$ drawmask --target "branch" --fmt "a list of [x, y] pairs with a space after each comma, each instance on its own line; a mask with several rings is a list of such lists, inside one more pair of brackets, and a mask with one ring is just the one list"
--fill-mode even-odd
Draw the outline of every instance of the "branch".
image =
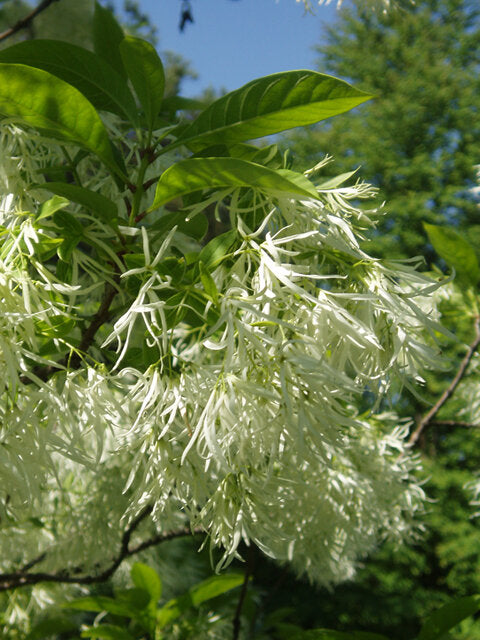
[[[79, 367], [82, 361], [82, 354], [85, 354], [93, 343], [95, 335], [98, 330], [109, 318], [111, 305], [118, 292], [118, 288], [108, 282], [105, 285], [103, 296], [100, 302], [100, 306], [83, 333], [79, 346], [73, 355], [68, 354], [58, 363], [58, 367], [52, 365], [38, 366], [33, 369], [33, 375], [45, 382], [57, 371], [62, 367], [76, 369]], [[35, 380], [24, 374], [19, 380], [24, 384], [32, 384]], [[117, 273], [112, 279], [116, 285], [120, 281], [120, 277]]]
[[200, 528], [191, 530], [187, 527], [156, 535], [130, 549], [130, 542], [131, 536], [143, 520], [151, 514], [153, 508], [149, 505], [136, 518], [125, 531], [122, 537], [120, 549], [116, 557], [111, 561], [110, 565], [99, 574], [73, 575], [64, 570], [56, 573], [49, 573], [41, 572], [29, 573], [28, 569], [44, 559], [46, 554], [42, 555], [25, 565], [19, 572], [0, 574], [0, 592], [44, 582], [51, 582], [65, 584], [83, 584], [88, 585], [107, 581], [119, 567], [123, 560], [146, 549], [175, 538], [204, 533]]
[[471, 428], [476, 429], [480, 428], [480, 424], [472, 423], [463, 421], [449, 420], [431, 420], [430, 425], [434, 426], [455, 428], [459, 427], [460, 428]]
[[255, 549], [252, 544], [248, 550], [248, 554], [243, 583], [233, 620], [233, 631], [232, 640], [238, 640], [241, 627], [241, 614], [246, 597], [250, 578], [254, 571], [255, 559]]
[[419, 421], [416, 428], [409, 437], [408, 444], [414, 446], [425, 428], [432, 423], [434, 418], [443, 406], [453, 394], [458, 385], [464, 376], [473, 356], [480, 344], [480, 316], [476, 316], [474, 324], [475, 332], [475, 336], [466, 353], [453, 380], [434, 405]]
[[4, 32], [0, 34], [0, 41], [4, 40], [21, 30], [28, 27], [35, 17], [45, 10], [49, 6], [54, 2], [60, 0], [42, 0], [42, 2], [26, 16], [18, 21], [14, 26], [8, 29]]

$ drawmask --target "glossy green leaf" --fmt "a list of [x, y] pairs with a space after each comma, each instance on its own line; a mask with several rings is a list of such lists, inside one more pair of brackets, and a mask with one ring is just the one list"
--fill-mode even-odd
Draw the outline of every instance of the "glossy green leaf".
[[213, 238], [210, 242], [203, 247], [198, 257], [199, 262], [203, 264], [205, 268], [211, 271], [217, 266], [225, 256], [229, 254], [237, 238], [237, 234], [235, 230], [230, 230]]
[[447, 632], [453, 628], [465, 619], [474, 614], [480, 609], [480, 595], [465, 597], [454, 600], [448, 603], [432, 614], [424, 621], [419, 635], [416, 640], [442, 640]]
[[165, 626], [192, 607], [197, 607], [204, 602], [214, 598], [242, 584], [244, 580], [243, 574], [230, 573], [211, 577], [193, 587], [185, 594], [168, 602], [163, 608], [158, 611], [157, 617], [157, 621], [160, 627]]
[[111, 10], [101, 6], [99, 2], [95, 2], [95, 6], [93, 24], [93, 35], [94, 49], [96, 54], [105, 60], [123, 77], [127, 80], [127, 75], [120, 52], [119, 46], [125, 36], [124, 32], [115, 18]]
[[162, 588], [161, 581], [156, 571], [152, 568], [145, 564], [136, 562], [131, 569], [131, 578], [136, 587], [143, 589], [149, 593], [151, 601], [157, 602], [161, 598]]
[[19, 63], [47, 71], [75, 87], [93, 104], [96, 109], [108, 111], [127, 119], [134, 124], [137, 122], [137, 110], [134, 98], [130, 91], [124, 78], [117, 72], [102, 58], [94, 53], [83, 48], [63, 41], [38, 39], [40, 40], [27, 40], [14, 45], [0, 52], [0, 62], [9, 63]]
[[244, 160], [233, 158], [191, 158], [179, 162], [167, 169], [162, 175], [157, 185], [154, 201], [149, 212], [178, 197], [204, 189], [249, 187], [273, 194], [296, 195], [311, 198], [318, 198], [315, 187], [301, 174], [287, 170], [275, 170]]
[[423, 224], [430, 241], [438, 255], [444, 259], [448, 266], [454, 267], [458, 281], [464, 284], [472, 286], [476, 286], [480, 279], [480, 267], [474, 249], [467, 240], [466, 240], [451, 228], [427, 224]]
[[36, 319], [34, 321], [35, 327], [38, 332], [48, 337], [57, 338], [64, 337], [70, 333], [75, 327], [75, 320], [62, 315], [54, 315], [49, 318], [48, 322]]
[[135, 640], [135, 636], [131, 635], [128, 631], [121, 627], [115, 625], [103, 624], [82, 631], [81, 637], [86, 638], [90, 638], [114, 640]]
[[19, 125], [28, 125], [47, 135], [65, 142], [78, 145], [96, 154], [103, 162], [117, 173], [122, 173], [116, 162], [107, 132], [98, 114], [92, 105], [77, 89], [53, 75], [43, 70], [19, 64], [0, 63], [0, 116]]
[[70, 201], [64, 197], [59, 194], [53, 197], [45, 202], [40, 206], [39, 213], [36, 220], [39, 220], [48, 217], [52, 215], [59, 210], [64, 208], [70, 204]]
[[120, 53], [130, 81], [143, 108], [147, 125], [150, 131], [154, 129], [154, 125], [156, 118], [160, 112], [163, 98], [165, 82], [165, 76], [162, 63], [154, 47], [144, 40], [131, 36], [126, 36], [120, 44]]
[[58, 196], [62, 196], [62, 200], [68, 199], [66, 202], [71, 201], [82, 205], [86, 208], [99, 215], [105, 222], [110, 223], [116, 219], [117, 213], [117, 207], [110, 199], [98, 193], [82, 187], [62, 182], [48, 182], [32, 186], [32, 189], [43, 189], [52, 192]]
[[217, 100], [203, 111], [181, 135], [178, 142], [195, 149], [215, 144], [232, 144], [262, 137], [296, 127], [312, 124], [352, 109], [372, 97], [345, 82], [330, 76], [307, 70], [296, 70], [271, 75], [255, 80]]

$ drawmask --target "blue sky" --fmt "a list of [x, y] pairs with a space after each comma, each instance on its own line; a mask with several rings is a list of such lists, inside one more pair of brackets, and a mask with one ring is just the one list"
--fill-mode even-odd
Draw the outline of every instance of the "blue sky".
[[[316, 55], [312, 47], [320, 41], [323, 23], [331, 22], [335, 17], [336, 10], [334, 5], [317, 8], [316, 15], [304, 14], [303, 5], [292, 0], [190, 0], [195, 23], [187, 25], [183, 33], [179, 32], [178, 25], [182, 0], [139, 0], [140, 9], [149, 15], [153, 24], [158, 28], [160, 50], [173, 50], [189, 60], [199, 75], [197, 80], [186, 80], [183, 85], [183, 95], [190, 97], [196, 95], [209, 86], [230, 91], [257, 77], [286, 70], [304, 68], [315, 68]], [[115, 6], [123, 6], [123, 0], [115, 0]]]

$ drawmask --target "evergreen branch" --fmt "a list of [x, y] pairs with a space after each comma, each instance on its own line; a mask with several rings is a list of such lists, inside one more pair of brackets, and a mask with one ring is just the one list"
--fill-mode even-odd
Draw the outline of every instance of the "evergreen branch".
[[30, 586], [45, 582], [51, 582], [63, 584], [81, 584], [88, 585], [105, 582], [112, 576], [124, 560], [146, 549], [176, 538], [203, 533], [201, 529], [191, 529], [186, 527], [164, 533], [158, 534], [131, 548], [130, 543], [131, 537], [142, 521], [150, 515], [153, 507], [147, 506], [128, 527], [123, 534], [119, 551], [108, 567], [98, 574], [74, 575], [65, 570], [54, 573], [41, 572], [29, 573], [29, 569], [39, 562], [45, 559], [45, 553], [26, 564], [19, 572], [0, 574], [0, 592], [26, 586]]
[[413, 447], [417, 442], [424, 429], [432, 423], [434, 418], [440, 410], [453, 394], [458, 385], [465, 375], [468, 367], [474, 355], [480, 344], [480, 316], [476, 316], [474, 324], [475, 332], [475, 336], [468, 349], [466, 354], [461, 362], [456, 374], [449, 385], [441, 395], [437, 401], [433, 406], [419, 421], [416, 428], [409, 437], [408, 444]]
[[42, 0], [39, 5], [23, 18], [18, 20], [16, 24], [0, 34], [0, 41], [4, 40], [21, 30], [28, 27], [32, 22], [36, 16], [37, 16], [46, 9], [54, 2], [59, 0]]

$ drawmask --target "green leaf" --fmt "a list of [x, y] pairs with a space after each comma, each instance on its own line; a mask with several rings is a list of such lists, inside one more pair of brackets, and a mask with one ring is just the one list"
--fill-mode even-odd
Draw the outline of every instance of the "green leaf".
[[157, 602], [160, 599], [162, 591], [162, 586], [161, 581], [156, 571], [152, 568], [145, 564], [137, 562], [131, 567], [131, 578], [136, 587], [143, 589], [149, 593], [151, 601]]
[[296, 127], [312, 124], [349, 110], [372, 97], [345, 82], [330, 76], [307, 70], [296, 70], [271, 75], [255, 80], [217, 100], [203, 111], [180, 136], [178, 143], [183, 143], [194, 149], [215, 144], [232, 144], [262, 137]]
[[71, 214], [65, 211], [59, 210], [54, 213], [53, 218], [54, 223], [58, 227], [62, 229], [66, 237], [81, 237], [83, 234], [83, 225]]
[[325, 629], [314, 629], [316, 630], [303, 631], [293, 636], [291, 640], [390, 640], [386, 636], [374, 633], [356, 631], [352, 632], [342, 632]]
[[69, 200], [64, 197], [60, 197], [60, 194], [53, 197], [45, 202], [40, 206], [39, 213], [36, 220], [39, 220], [48, 217], [52, 215], [59, 210], [64, 208], [70, 204]]
[[157, 221], [152, 224], [151, 229], [158, 232], [158, 236], [166, 233], [175, 226], [177, 226], [179, 231], [184, 234], [197, 240], [201, 240], [206, 234], [208, 227], [208, 221], [205, 215], [200, 213], [188, 220], [185, 220], [185, 213], [181, 211], [163, 214]]
[[135, 637], [123, 628], [119, 627], [115, 625], [103, 624], [86, 630], [81, 632], [81, 637], [88, 638], [93, 638], [115, 640], [135, 640]]
[[95, 2], [95, 6], [93, 24], [93, 33], [94, 49], [96, 54], [105, 60], [123, 77], [127, 80], [127, 75], [120, 52], [119, 46], [125, 36], [123, 31], [110, 10], [101, 6], [99, 2]]
[[120, 52], [125, 68], [139, 100], [143, 108], [148, 129], [153, 131], [156, 118], [160, 112], [163, 98], [165, 82], [165, 76], [162, 63], [154, 47], [149, 43], [141, 39], [130, 36], [126, 36], [120, 44]]
[[210, 273], [203, 263], [204, 262], [199, 262], [200, 277], [206, 294], [210, 297], [215, 304], [218, 304], [218, 291], [215, 283]]
[[113, 150], [106, 130], [99, 116], [93, 106], [77, 89], [53, 75], [43, 70], [19, 64], [0, 63], [0, 115], [12, 122], [30, 126], [47, 135], [65, 142], [78, 145], [96, 154], [110, 169], [122, 176], [122, 172], [114, 157]]
[[[63, 196], [62, 201], [66, 198], [70, 201], [80, 204], [86, 208], [97, 214], [107, 223], [112, 223], [117, 218], [117, 208], [113, 201], [106, 197], [98, 193], [82, 187], [62, 182], [49, 182], [31, 186], [32, 189], [43, 189], [51, 192], [59, 196]], [[42, 213], [40, 217], [45, 217]]]
[[244, 160], [233, 158], [191, 158], [179, 162], [170, 167], [163, 173], [157, 185], [154, 201], [149, 212], [180, 196], [204, 189], [250, 187], [274, 194], [298, 195], [310, 198], [319, 198], [315, 188], [302, 174], [283, 169], [275, 170]]
[[38, 39], [21, 42], [0, 52], [0, 62], [9, 63], [19, 63], [47, 71], [78, 89], [93, 105], [96, 109], [108, 111], [127, 119], [135, 125], [138, 119], [135, 101], [124, 78], [117, 72], [102, 58], [94, 53], [83, 48], [63, 41]]
[[345, 173], [339, 175], [328, 179], [322, 183], [316, 186], [318, 190], [324, 190], [335, 189], [339, 187], [354, 175], [355, 175], [356, 171], [353, 171]]
[[419, 635], [416, 640], [442, 640], [445, 634], [454, 627], [468, 617], [476, 613], [480, 608], [480, 595], [465, 597], [454, 600], [448, 603], [432, 614], [424, 621]]
[[204, 602], [214, 598], [242, 584], [244, 580], [243, 574], [230, 573], [211, 577], [193, 587], [185, 594], [168, 602], [163, 608], [158, 611], [157, 618], [157, 622], [161, 628], [180, 616], [191, 607], [197, 607]]
[[474, 250], [470, 243], [451, 228], [438, 226], [424, 223], [424, 227], [428, 235], [430, 241], [438, 255], [444, 259], [448, 266], [453, 267], [455, 270], [459, 281], [467, 285], [476, 286], [480, 279], [480, 267]]
[[229, 254], [237, 238], [237, 234], [235, 230], [230, 230], [213, 238], [210, 242], [202, 248], [198, 257], [199, 262], [202, 262], [205, 268], [211, 271], [222, 261], [225, 256]]
[[106, 596], [86, 596], [88, 597], [79, 598], [64, 605], [65, 608], [85, 611], [100, 612], [105, 611], [112, 614], [124, 617], [133, 618], [135, 617], [137, 612], [136, 609], [123, 602], [117, 600]]
[[36, 624], [32, 629], [30, 633], [26, 636], [26, 640], [41, 640], [45, 638], [58, 637], [59, 634], [73, 631], [78, 627], [73, 622], [65, 618], [57, 617], [53, 617]]
[[55, 338], [65, 337], [67, 335], [74, 329], [76, 325], [75, 320], [62, 315], [54, 315], [49, 318], [48, 322], [36, 319], [34, 321], [35, 327], [38, 332], [48, 337]]

